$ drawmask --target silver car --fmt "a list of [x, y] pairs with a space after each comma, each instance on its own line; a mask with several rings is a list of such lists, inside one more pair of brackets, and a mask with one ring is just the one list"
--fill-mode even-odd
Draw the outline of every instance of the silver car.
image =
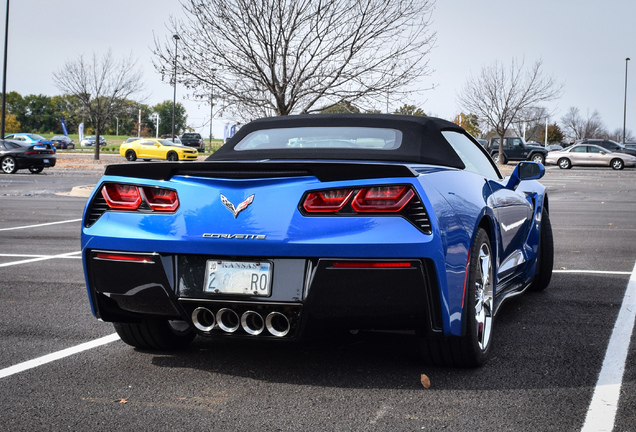
[[574, 166], [608, 166], [616, 170], [620, 170], [626, 167], [632, 167], [636, 166], [636, 157], [624, 153], [612, 152], [597, 145], [583, 144], [571, 146], [561, 151], [552, 151], [547, 154], [545, 164], [556, 164], [562, 169], [568, 169]]

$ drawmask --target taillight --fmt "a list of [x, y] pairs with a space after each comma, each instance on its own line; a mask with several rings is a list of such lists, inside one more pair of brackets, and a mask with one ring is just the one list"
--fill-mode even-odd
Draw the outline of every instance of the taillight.
[[415, 195], [410, 185], [389, 185], [383, 186], [364, 187], [359, 189], [335, 189], [309, 192], [303, 201], [302, 207], [306, 213], [335, 213], [344, 214], [367, 213], [398, 213], [408, 204]]
[[178, 208], [179, 204], [177, 193], [176, 191], [168, 189], [160, 188], [142, 187], [143, 193], [149, 205], [153, 210], [158, 211], [170, 212], [174, 211]]
[[142, 202], [141, 195], [137, 186], [124, 184], [106, 184], [102, 189], [102, 195], [110, 208], [115, 209], [135, 210], [138, 209]]
[[134, 185], [126, 184], [107, 183], [102, 188], [101, 193], [110, 209], [125, 210], [137, 210], [141, 207], [149, 208], [154, 211], [163, 212], [174, 212], [179, 206], [179, 202], [177, 192], [173, 190], [164, 188], [143, 187]]
[[333, 268], [356, 269], [383, 269], [406, 268], [411, 268], [412, 266], [411, 262], [376, 262], [346, 261], [341, 262], [333, 262]]
[[378, 186], [380, 187], [367, 188], [361, 189], [356, 195], [352, 202], [352, 208], [357, 212], [399, 212], [410, 200], [415, 195], [410, 186]]
[[123, 254], [117, 253], [98, 252], [94, 255], [96, 259], [113, 261], [144, 263], [154, 263], [152, 256], [135, 254]]
[[321, 191], [309, 193], [304, 200], [303, 207], [307, 212], [329, 212], [333, 213], [337, 212], [343, 208], [350, 198], [354, 190], [352, 189], [335, 189], [333, 190]]

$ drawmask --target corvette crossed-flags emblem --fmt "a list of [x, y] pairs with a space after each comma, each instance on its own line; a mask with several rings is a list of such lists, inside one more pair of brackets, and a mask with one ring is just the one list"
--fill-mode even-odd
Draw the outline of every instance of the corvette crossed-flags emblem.
[[221, 201], [228, 210], [233, 214], [236, 219], [238, 214], [245, 209], [252, 203], [254, 199], [254, 195], [249, 196], [246, 200], [242, 202], [236, 207], [222, 194], [220, 194]]

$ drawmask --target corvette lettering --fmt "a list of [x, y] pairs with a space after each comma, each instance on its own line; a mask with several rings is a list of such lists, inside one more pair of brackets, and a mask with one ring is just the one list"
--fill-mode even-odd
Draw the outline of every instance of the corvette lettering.
[[258, 240], [262, 240], [266, 239], [266, 235], [250, 234], [226, 234], [208, 233], [203, 234], [203, 238], [218, 239], [237, 239]]

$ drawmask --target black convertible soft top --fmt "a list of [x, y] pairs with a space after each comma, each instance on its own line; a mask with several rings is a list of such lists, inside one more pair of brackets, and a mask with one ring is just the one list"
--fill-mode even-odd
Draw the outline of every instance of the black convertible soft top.
[[[442, 135], [441, 131], [454, 131], [465, 134], [464, 130], [456, 124], [442, 119], [430, 117], [382, 114], [313, 114], [309, 115], [284, 116], [258, 119], [245, 125], [217, 151], [205, 160], [210, 161], [248, 161], [271, 160], [335, 160], [380, 161], [431, 164], [464, 169], [465, 166], [455, 151]], [[348, 127], [356, 127], [394, 129], [402, 132], [402, 144], [393, 150], [337, 148], [296, 148], [274, 149], [254, 149], [247, 151], [236, 151], [235, 146], [248, 135], [256, 130], [308, 127]]]

